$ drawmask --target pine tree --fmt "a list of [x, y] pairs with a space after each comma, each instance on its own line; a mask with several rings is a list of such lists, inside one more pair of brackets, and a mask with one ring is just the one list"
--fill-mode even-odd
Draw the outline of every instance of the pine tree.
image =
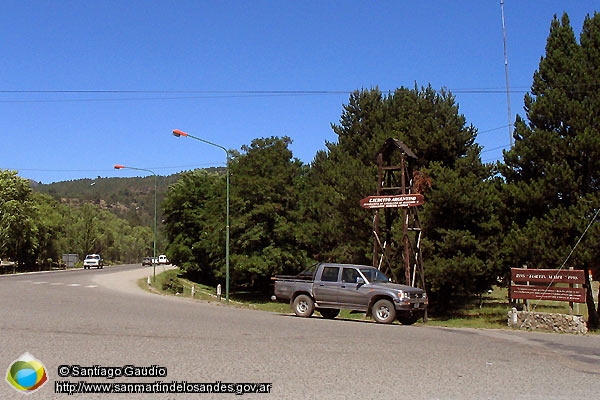
[[[515, 146], [504, 154], [504, 164], [499, 167], [506, 182], [503, 198], [506, 207], [503, 213], [507, 231], [505, 236], [506, 268], [527, 264], [533, 267], [559, 268], [580, 239], [591, 215], [599, 208], [600, 127], [598, 111], [600, 104], [600, 79], [598, 71], [600, 66], [600, 17], [596, 12], [593, 17], [586, 17], [579, 45], [565, 13], [560, 20], [555, 16], [551, 24], [545, 55], [540, 61], [538, 70], [534, 74], [531, 92], [525, 95], [524, 104], [527, 121], [518, 115], [515, 124]], [[569, 265], [586, 270], [599, 254], [579, 248], [569, 260]], [[598, 241], [598, 229], [588, 231], [589, 236], [582, 244]], [[597, 325], [598, 314], [591, 306], [590, 325]]]
[[306, 267], [306, 256], [299, 240], [298, 232], [302, 230], [303, 221], [299, 213], [299, 193], [297, 185], [301, 183], [304, 169], [302, 163], [294, 157], [288, 146], [292, 143], [289, 137], [269, 137], [271, 138], [254, 139], [250, 145], [241, 147], [242, 153], [236, 157], [231, 167], [231, 186], [232, 208], [231, 236], [232, 240], [231, 261], [233, 268], [232, 280], [234, 284], [268, 292], [271, 277], [276, 274], [290, 274]]
[[431, 178], [432, 188], [425, 194], [426, 202], [420, 215], [424, 231], [423, 252], [426, 283], [437, 305], [450, 305], [449, 300], [486, 291], [495, 280], [497, 273], [494, 257], [495, 249], [493, 238], [501, 229], [493, 211], [498, 202], [496, 183], [492, 178], [492, 168], [481, 163], [479, 146], [475, 144], [476, 128], [466, 125], [465, 117], [459, 113], [454, 97], [444, 90], [437, 92], [430, 87], [415, 89], [400, 88], [385, 96], [377, 89], [357, 91], [350, 96], [349, 102], [344, 108], [339, 125], [333, 125], [339, 143], [327, 143], [328, 152], [319, 153], [311, 166], [312, 198], [318, 199], [313, 214], [324, 232], [317, 252], [322, 259], [342, 262], [371, 263], [373, 243], [373, 213], [359, 207], [360, 199], [376, 193], [377, 171], [375, 155], [388, 138], [395, 138], [406, 144], [417, 156], [413, 169], [422, 171]]

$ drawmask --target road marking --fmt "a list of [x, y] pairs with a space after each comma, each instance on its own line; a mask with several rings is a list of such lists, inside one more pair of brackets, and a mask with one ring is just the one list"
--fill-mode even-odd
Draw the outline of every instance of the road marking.
[[84, 285], [80, 283], [73, 283], [69, 284], [62, 282], [57, 282], [37, 281], [24, 281], [33, 285], [40, 285], [47, 284], [50, 286], [62, 286], [75, 287], [96, 288], [99, 286], [91, 284], [89, 285]]

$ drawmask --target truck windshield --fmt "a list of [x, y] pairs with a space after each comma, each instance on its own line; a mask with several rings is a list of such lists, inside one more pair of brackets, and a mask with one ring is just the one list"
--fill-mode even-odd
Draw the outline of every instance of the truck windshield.
[[361, 268], [360, 270], [361, 272], [370, 283], [388, 283], [389, 279], [380, 271], [375, 268]]

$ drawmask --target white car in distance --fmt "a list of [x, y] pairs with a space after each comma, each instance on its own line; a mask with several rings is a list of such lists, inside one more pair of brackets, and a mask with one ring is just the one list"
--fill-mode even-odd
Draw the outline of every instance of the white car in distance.
[[85, 258], [83, 264], [84, 269], [90, 269], [91, 267], [95, 267], [99, 269], [103, 269], [103, 260], [99, 254], [87, 254]]

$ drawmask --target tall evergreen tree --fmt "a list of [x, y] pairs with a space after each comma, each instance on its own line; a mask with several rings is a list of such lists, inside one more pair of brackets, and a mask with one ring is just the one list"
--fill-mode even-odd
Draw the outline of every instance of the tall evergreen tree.
[[377, 170], [375, 155], [388, 138], [395, 138], [405, 143], [418, 157], [413, 166], [413, 170], [420, 170], [431, 178], [432, 184], [430, 191], [425, 193], [426, 203], [422, 208], [421, 219], [424, 232], [423, 253], [427, 286], [439, 305], [449, 305], [449, 299], [480, 292], [489, 287], [494, 280], [497, 272], [494, 260], [494, 243], [492, 239], [499, 230], [498, 221], [493, 212], [498, 200], [495, 181], [491, 179], [492, 168], [481, 163], [479, 146], [475, 144], [476, 132], [458, 112], [458, 106], [451, 94], [443, 90], [439, 93], [430, 87], [415, 89], [400, 88], [385, 97], [378, 89], [358, 91], [352, 94], [341, 116], [339, 125], [333, 125], [334, 132], [338, 135], [338, 143], [327, 143], [328, 152], [318, 153], [311, 167], [312, 197], [318, 201], [312, 214], [325, 229], [320, 245], [313, 243], [313, 251], [326, 259], [348, 262], [371, 263], [373, 242], [373, 212], [359, 208], [359, 199], [375, 194]]
[[302, 230], [302, 220], [299, 213], [299, 191], [297, 186], [301, 185], [304, 169], [302, 163], [294, 157], [288, 146], [292, 143], [289, 137], [272, 137], [253, 140], [249, 146], [243, 146], [241, 155], [237, 156], [231, 166], [231, 186], [232, 208], [231, 239], [232, 247], [230, 260], [233, 267], [232, 283], [268, 291], [271, 276], [283, 273], [291, 273], [306, 267], [306, 254], [300, 241], [298, 232]]
[[[576, 39], [566, 12], [559, 20], [556, 15], [551, 23], [545, 56], [541, 58], [538, 70], [534, 73], [531, 91], [525, 95], [524, 108], [528, 119], [517, 116], [515, 124], [515, 146], [504, 154], [504, 164], [499, 167], [506, 182], [503, 198], [506, 208], [503, 213], [507, 230], [504, 242], [506, 269], [527, 264], [533, 267], [556, 268], [563, 265], [574, 246], [581, 238], [580, 248], [573, 252], [566, 265], [587, 270], [598, 258], [597, 246], [599, 229], [589, 229], [586, 239], [581, 236], [600, 205], [599, 189], [600, 147], [600, 118], [598, 111], [600, 104], [600, 14], [586, 17], [579, 45]], [[588, 305], [591, 326], [598, 326], [598, 314], [592, 303]]]

